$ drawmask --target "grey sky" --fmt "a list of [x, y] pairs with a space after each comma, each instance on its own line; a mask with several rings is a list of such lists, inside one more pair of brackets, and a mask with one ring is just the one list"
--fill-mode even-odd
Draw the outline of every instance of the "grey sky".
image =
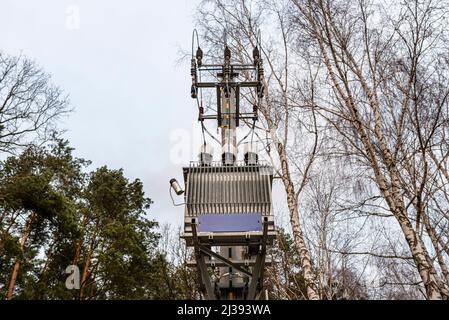
[[95, 167], [105, 164], [112, 168], [124, 167], [126, 177], [143, 179], [146, 192], [155, 202], [151, 211], [153, 217], [162, 222], [180, 223], [182, 217], [182, 207], [173, 207], [168, 192], [168, 180], [172, 177], [182, 178], [180, 166], [170, 161], [170, 134], [179, 129], [191, 131], [197, 116], [194, 103], [189, 97], [190, 81], [188, 61], [177, 65], [179, 47], [188, 51], [190, 46], [194, 9], [197, 1], [137, 1], [85, 0], [81, 1], [45, 0], [3, 0], [0, 6], [0, 50], [13, 55], [21, 53], [35, 60], [39, 65], [53, 76], [53, 81], [68, 93], [75, 112], [60, 126], [68, 129], [66, 136], [76, 150], [75, 155], [92, 160]]

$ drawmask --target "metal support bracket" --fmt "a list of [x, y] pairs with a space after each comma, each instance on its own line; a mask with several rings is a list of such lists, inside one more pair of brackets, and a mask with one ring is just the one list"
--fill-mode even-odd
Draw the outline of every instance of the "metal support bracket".
[[255, 264], [253, 268], [252, 273], [236, 264], [205, 246], [200, 243], [197, 232], [197, 223], [192, 223], [193, 244], [195, 252], [196, 263], [202, 288], [205, 289], [208, 300], [215, 300], [216, 298], [209, 273], [208, 272], [205, 260], [206, 256], [214, 257], [235, 270], [251, 278], [248, 291], [247, 300], [254, 300], [260, 298], [260, 294], [263, 284], [264, 267], [266, 258], [266, 252], [268, 229], [269, 222], [265, 221], [263, 223], [263, 234], [260, 252], [259, 253], [256, 258]]
[[205, 261], [205, 256], [200, 248], [201, 247], [198, 240], [197, 231], [197, 224], [192, 222], [193, 244], [194, 242], [195, 257], [196, 259], [198, 272], [200, 275], [202, 286], [204, 286], [207, 296], [209, 300], [216, 300], [216, 298], [212, 285]]
[[263, 275], [264, 269], [263, 267], [265, 262], [266, 254], [266, 248], [268, 228], [268, 224], [265, 220], [263, 223], [263, 236], [262, 241], [261, 250], [256, 259], [256, 262], [253, 271], [248, 293], [247, 300], [253, 300], [256, 298], [256, 294], [258, 290], [260, 291], [262, 287], [263, 283]]
[[222, 261], [227, 265], [240, 272], [250, 277], [252, 277], [252, 274], [248, 271], [235, 264], [226, 258], [213, 251], [206, 247], [201, 245], [199, 245], [199, 247], [201, 251]]

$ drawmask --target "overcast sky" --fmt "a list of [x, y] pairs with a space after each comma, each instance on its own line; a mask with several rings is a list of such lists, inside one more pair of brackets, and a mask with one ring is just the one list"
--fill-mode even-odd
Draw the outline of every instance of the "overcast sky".
[[[128, 179], [139, 178], [143, 180], [146, 194], [155, 201], [150, 215], [161, 222], [180, 223], [182, 219], [182, 207], [173, 207], [168, 192], [168, 181], [172, 176], [182, 180], [180, 165], [172, 161], [170, 153], [176, 143], [169, 141], [176, 133], [191, 132], [197, 117], [196, 108], [190, 96], [189, 60], [179, 64], [179, 49], [190, 50], [194, 9], [197, 1], [99, 0], [68, 1], [58, 0], [2, 0], [0, 7], [0, 50], [13, 55], [22, 54], [34, 59], [41, 67], [52, 75], [54, 83], [60, 86], [70, 97], [71, 103], [75, 110], [60, 126], [68, 130], [65, 136], [70, 140], [76, 155], [93, 161], [93, 167], [105, 165], [111, 168], [123, 168]], [[189, 145], [193, 155], [195, 147]]]

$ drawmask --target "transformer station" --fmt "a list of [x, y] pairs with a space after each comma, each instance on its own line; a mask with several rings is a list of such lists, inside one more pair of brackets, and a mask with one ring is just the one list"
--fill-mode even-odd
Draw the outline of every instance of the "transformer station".
[[[205, 126], [206, 119], [215, 121], [220, 135], [220, 140], [210, 135], [221, 148], [221, 158], [214, 161], [210, 146], [204, 141], [200, 151], [198, 161], [193, 161], [183, 169], [185, 192], [174, 178], [170, 181], [171, 187], [177, 194], [184, 196], [184, 232], [182, 236], [188, 247], [193, 247], [195, 260], [188, 263], [192, 267], [197, 268], [201, 290], [206, 298], [211, 300], [222, 299], [254, 300], [263, 298], [263, 285], [264, 269], [270, 262], [267, 258], [267, 246], [272, 245], [276, 235], [272, 206], [272, 192], [273, 168], [268, 163], [261, 161], [251, 142], [245, 150], [242, 160], [238, 159], [238, 147], [236, 131], [240, 125], [248, 125], [253, 132], [258, 118], [258, 108], [264, 95], [263, 71], [260, 44], [256, 44], [252, 51], [253, 60], [248, 63], [234, 63], [225, 39], [221, 61], [209, 64], [204, 63], [202, 50], [199, 45], [198, 36], [195, 29], [192, 39], [191, 78], [192, 76], [191, 97], [196, 100], [198, 107], [198, 120], [204, 132], [210, 133]], [[210, 108], [205, 112], [202, 99], [202, 90], [207, 90], [216, 96], [215, 108]], [[244, 106], [249, 107], [252, 112], [242, 112]], [[197, 44], [196, 54], [193, 53], [195, 36]], [[202, 81], [203, 78], [212, 78], [212, 81]]]

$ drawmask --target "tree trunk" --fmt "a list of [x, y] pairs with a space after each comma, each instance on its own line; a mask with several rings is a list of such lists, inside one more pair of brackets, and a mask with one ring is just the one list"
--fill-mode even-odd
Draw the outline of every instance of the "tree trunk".
[[417, 267], [424, 286], [426, 291], [427, 299], [432, 300], [438, 300], [442, 299], [441, 291], [440, 291], [436, 277], [436, 273], [434, 267], [429, 263], [427, 250], [425, 248], [421, 238], [414, 230], [408, 218], [402, 215], [398, 220], [404, 234], [413, 256], [415, 263]]
[[93, 235], [92, 237], [88, 251], [86, 255], [84, 266], [83, 268], [81, 280], [80, 287], [79, 299], [82, 300], [84, 295], [84, 289], [86, 285], [88, 275], [92, 257], [94, 249], [95, 249], [95, 243], [99, 229], [99, 223], [97, 219], [97, 221]]
[[300, 258], [300, 263], [304, 276], [305, 283], [307, 290], [307, 297], [311, 300], [318, 300], [319, 297], [315, 282], [315, 277], [312, 266], [310, 253], [305, 243], [303, 234], [298, 214], [298, 203], [293, 183], [290, 176], [286, 153], [284, 146], [280, 143], [278, 143], [278, 152], [281, 162], [282, 178], [287, 195], [287, 202], [290, 213], [290, 221], [292, 229], [295, 246]]
[[91, 260], [92, 252], [91, 248], [89, 248], [89, 250], [86, 256], [86, 257], [83, 269], [82, 274], [81, 280], [80, 287], [79, 299], [82, 300], [84, 295], [84, 292], [83, 292], [86, 285], [87, 278]]
[[21, 238], [20, 243], [20, 255], [16, 258], [11, 274], [10, 279], [8, 283], [7, 289], [6, 300], [10, 300], [12, 298], [15, 285], [20, 265], [20, 259], [24, 252], [24, 247], [27, 239], [31, 231], [31, 226], [37, 214], [33, 211], [30, 216], [26, 224], [26, 226]]
[[[261, 106], [260, 109], [264, 117], [267, 122], [268, 128], [271, 134], [272, 141], [274, 141], [276, 145], [276, 149], [281, 163], [281, 176], [287, 196], [287, 202], [289, 210], [290, 220], [295, 248], [299, 255], [300, 259], [300, 263], [304, 276], [305, 285], [307, 289], [307, 298], [311, 300], [319, 300], [319, 296], [315, 281], [315, 277], [312, 266], [310, 253], [305, 243], [303, 234], [298, 214], [298, 204], [297, 195], [290, 175], [287, 154], [285, 147], [278, 139], [275, 133], [275, 126], [272, 118], [270, 114], [270, 102], [268, 94], [265, 95], [266, 103], [266, 108]], [[268, 84], [265, 78], [263, 81], [265, 88], [268, 88]]]
[[83, 243], [84, 241], [84, 237], [85, 229], [89, 220], [88, 215], [85, 213], [83, 217], [82, 223], [82, 227], [80, 237], [75, 250], [75, 254], [72, 263], [74, 265], [78, 265], [79, 260]]

